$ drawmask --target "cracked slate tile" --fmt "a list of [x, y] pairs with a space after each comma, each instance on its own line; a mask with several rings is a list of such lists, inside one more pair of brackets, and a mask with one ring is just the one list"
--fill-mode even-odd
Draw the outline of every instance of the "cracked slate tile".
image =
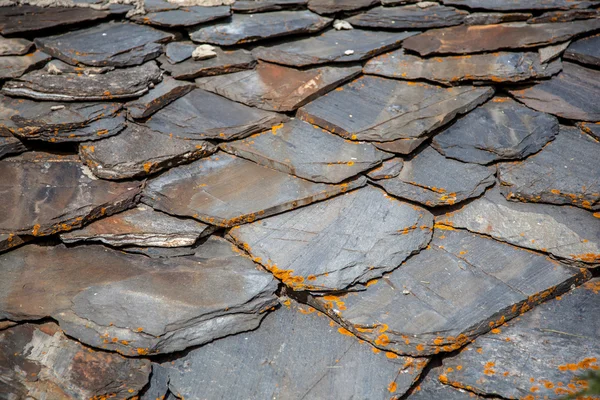
[[456, 121], [453, 125], [436, 135], [430, 144], [442, 154], [447, 157], [470, 163], [487, 164], [501, 160], [509, 160], [522, 159], [539, 151], [559, 133], [559, 122], [554, 116], [532, 110], [509, 98], [502, 97], [495, 98]]
[[438, 376], [442, 375], [444, 370], [443, 367], [437, 367], [429, 370], [423, 380], [413, 387], [406, 398], [406, 400], [429, 400], [433, 399], [454, 400], [482, 400], [489, 398], [496, 400], [503, 400], [497, 397], [482, 397], [474, 394], [473, 392], [443, 384], [439, 381]]
[[[239, 386], [246, 387], [244, 398], [318, 399], [333, 398], [387, 399], [400, 396], [407, 391], [428, 363], [428, 359], [396, 356], [392, 353], [381, 352], [366, 343], [362, 342], [315, 310], [285, 299], [281, 308], [267, 316], [258, 330], [225, 338], [195, 349], [172, 363], [154, 364], [153, 369], [163, 380], [157, 379], [153, 394], [164, 395], [168, 390], [179, 398], [236, 398], [240, 397]], [[224, 376], [231, 377], [235, 376], [236, 384], [214, 384], [215, 380], [220, 382]]]
[[131, 356], [167, 353], [206, 343], [221, 337], [256, 328], [268, 310], [278, 302], [274, 293], [278, 286], [271, 275], [261, 270], [248, 258], [242, 255], [228, 242], [220, 238], [210, 238], [191, 256], [156, 259], [114, 250], [100, 245], [86, 245], [68, 248], [61, 245], [50, 247], [27, 245], [0, 255], [3, 275], [10, 278], [0, 283], [1, 292], [11, 296], [0, 296], [0, 317], [16, 321], [28, 320], [50, 316], [58, 321], [65, 333], [90, 346]]
[[461, 25], [452, 27], [430, 30], [405, 40], [403, 44], [404, 48], [418, 53], [422, 56], [434, 54], [445, 54], [450, 53], [465, 54], [506, 49], [523, 49], [531, 47], [537, 47], [566, 41], [578, 35], [600, 29], [600, 19], [566, 22], [562, 23], [532, 24], [521, 22], [487, 25]]
[[146, 118], [172, 102], [188, 93], [195, 88], [195, 84], [188, 82], [178, 81], [169, 77], [165, 77], [162, 81], [143, 96], [126, 104], [126, 107], [130, 116], [135, 119], [139, 119]]
[[82, 64], [92, 66], [111, 66], [120, 67], [140, 65], [159, 56], [162, 52], [160, 43], [167, 42], [173, 39], [173, 35], [150, 27], [131, 23], [125, 23], [111, 22], [84, 29], [72, 31], [62, 34], [48, 37], [36, 38], [34, 42], [39, 49], [63, 61], [73, 65]]
[[169, 28], [190, 27], [200, 24], [229, 17], [231, 14], [230, 6], [217, 6], [211, 7], [195, 6], [177, 9], [154, 12], [150, 12], [146, 14], [133, 17], [132, 20], [141, 23], [156, 26]]
[[311, 11], [324, 15], [357, 10], [379, 4], [380, 0], [308, 0], [308, 7]]
[[307, 303], [325, 312], [350, 332], [384, 350], [415, 356], [429, 355], [456, 350], [483, 334], [550, 298], [567, 292], [571, 287], [589, 279], [591, 275], [587, 270], [568, 266], [539, 254], [512, 246], [469, 232], [440, 227], [436, 224], [433, 239], [429, 247], [405, 261], [401, 266], [377, 281], [372, 281], [361, 291], [354, 291], [340, 296], [310, 297]]
[[309, 0], [239, 0], [232, 4], [231, 8], [236, 13], [253, 13], [291, 9], [297, 9], [304, 8], [307, 4]]
[[508, 91], [512, 96], [529, 107], [534, 109], [568, 119], [583, 121], [600, 121], [600, 103], [589, 100], [595, 98], [600, 90], [600, 72], [571, 62], [563, 62], [563, 69], [561, 73], [550, 79], [527, 88]]
[[283, 36], [305, 33], [312, 33], [320, 31], [331, 23], [331, 19], [322, 17], [307, 10], [302, 11], [279, 11], [266, 13], [248, 14], [235, 14], [227, 22], [217, 23], [190, 31], [190, 37], [194, 42], [221, 45], [232, 45], [253, 42], [260, 40]]
[[[259, 47], [252, 52], [259, 59], [279, 64], [297, 67], [334, 62], [347, 62], [363, 60], [400, 46], [402, 40], [419, 32], [403, 32], [399, 33], [389, 32], [378, 32], [353, 29], [351, 30], [329, 30], [320, 35], [307, 38], [302, 38], [269, 47]], [[346, 53], [352, 50], [352, 54]]]
[[40, 67], [50, 60], [50, 56], [40, 51], [35, 51], [35, 52], [21, 56], [0, 56], [0, 79], [18, 78], [27, 72]]
[[394, 269], [410, 256], [426, 246], [431, 237], [433, 216], [426, 210], [392, 198], [382, 191], [370, 185], [330, 200], [271, 217], [261, 221], [237, 227], [229, 231], [229, 236], [254, 257], [255, 261], [260, 263], [293, 290], [326, 291], [339, 291], [359, 282], [364, 283]]
[[500, 189], [507, 199], [528, 202], [538, 202], [562, 205], [567, 204], [590, 210], [600, 210], [600, 143], [575, 127], [562, 126], [559, 135], [539, 152], [522, 161], [498, 164], [498, 177], [501, 184]]
[[558, 73], [562, 68], [561, 60], [556, 60], [549, 63], [540, 62], [539, 52], [507, 52], [487, 53], [462, 56], [450, 56], [430, 58], [423, 58], [405, 53], [404, 48], [399, 50], [384, 54], [369, 60], [363, 69], [364, 73], [399, 79], [424, 79], [447, 85], [454, 85], [474, 81], [492, 83], [517, 82], [525, 80], [550, 77]]
[[600, 140], [600, 122], [592, 123], [582, 122], [576, 123], [579, 128], [588, 134], [596, 139]]
[[[189, 57], [180, 63], [172, 64], [169, 62], [166, 56], [159, 57], [158, 60], [161, 64], [162, 69], [170, 73], [173, 78], [180, 79], [193, 79], [198, 77], [219, 75], [237, 72], [254, 68], [256, 61], [251, 52], [242, 49], [238, 50], [222, 50], [219, 48], [212, 49], [218, 56], [209, 59], [201, 60], [194, 60]], [[198, 46], [194, 45], [192, 51]]]
[[595, 67], [600, 67], [600, 34], [583, 38], [572, 42], [565, 52], [564, 54], [564, 58]]
[[102, 216], [109, 215], [131, 207], [135, 203], [142, 188], [141, 181], [131, 181], [120, 183], [91, 179], [90, 174], [76, 156], [56, 156], [48, 153], [30, 152], [22, 155], [6, 159], [0, 160], [0, 192], [4, 201], [0, 210], [0, 233], [11, 234], [24, 234], [36, 236], [44, 236], [76, 228]]
[[600, 328], [599, 319], [590, 317], [600, 312], [600, 279], [594, 279], [568, 293], [543, 304], [491, 334], [480, 337], [457, 356], [444, 360], [445, 371], [437, 378], [447, 385], [466, 388], [477, 393], [497, 395], [503, 398], [537, 398], [562, 399], [588, 387], [588, 382], [582, 379], [582, 375], [599, 369], [598, 360], [600, 356]]
[[391, 155], [380, 151], [369, 143], [363, 143], [348, 141], [319, 128], [302, 121], [296, 119], [273, 128], [269, 131], [260, 133], [239, 141], [226, 142], [221, 145], [222, 149], [230, 153], [268, 167], [315, 182], [334, 183], [339, 183], [379, 164]]
[[[2, 123], [0, 120], [0, 159], [1, 159], [9, 155], [13, 155], [21, 153], [27, 150], [29, 148], [22, 141], [6, 130], [2, 128]], [[0, 110], [0, 115], [2, 112]]]
[[270, 129], [274, 125], [278, 124], [287, 120], [287, 116], [254, 108], [238, 103], [201, 89], [195, 89], [171, 103], [154, 114], [144, 124], [149, 128], [160, 133], [183, 139], [205, 139], [228, 140], [242, 138], [254, 133]]
[[393, 178], [399, 175], [403, 167], [404, 159], [397, 157], [392, 159], [384, 161], [381, 166], [374, 169], [368, 172], [367, 175], [370, 179], [376, 180]]
[[455, 6], [461, 6], [473, 9], [480, 9], [500, 11], [533, 10], [547, 10], [558, 9], [567, 10], [573, 8], [586, 8], [592, 6], [594, 2], [587, 0], [532, 0], [525, 2], [518, 0], [442, 0], [442, 3]]
[[487, 13], [485, 12], [476, 12], [465, 16], [464, 23], [467, 25], [483, 25], [496, 24], [508, 22], [526, 21], [530, 19], [534, 15], [530, 13], [508, 12]]
[[422, 8], [417, 5], [410, 5], [395, 7], [379, 7], [373, 8], [363, 13], [345, 19], [354, 26], [362, 27], [399, 30], [404, 29], [422, 29], [451, 26], [462, 24], [468, 13], [451, 7], [447, 7], [436, 3], [430, 7]]
[[165, 45], [165, 52], [164, 56], [170, 64], [176, 64], [186, 60], [190, 58], [197, 45], [191, 42], [187, 41], [181, 42], [171, 42]]
[[376, 184], [392, 195], [432, 207], [455, 204], [470, 198], [479, 196], [488, 187], [495, 183], [495, 168], [475, 164], [465, 163], [445, 157], [430, 147], [426, 147], [411, 159], [404, 161], [403, 167], [398, 176], [388, 179], [377, 180]]
[[230, 227], [260, 219], [337, 195], [366, 184], [366, 179], [362, 177], [339, 185], [334, 185], [310, 182], [254, 163], [225, 153], [218, 153], [211, 156], [171, 170], [148, 182], [143, 197], [144, 203], [158, 210], [174, 215], [192, 217], [208, 224], [224, 227]]
[[594, 213], [571, 206], [559, 206], [546, 204], [514, 202], [506, 200], [497, 187], [493, 187], [481, 197], [455, 211], [436, 217], [436, 223], [465, 229], [490, 236], [498, 240], [522, 247], [547, 253], [557, 258], [573, 264], [592, 268], [600, 265], [600, 213]]
[[592, 9], [587, 10], [583, 9], [576, 10], [560, 11], [554, 11], [546, 12], [536, 17], [534, 17], [528, 20], [528, 23], [546, 23], [565, 22], [577, 20], [582, 19], [589, 19], [596, 18], [600, 16], [600, 12], [596, 10]]
[[5, 38], [0, 35], [0, 56], [15, 56], [24, 55], [28, 53], [31, 49], [34, 43], [26, 39], [18, 38]]
[[147, 360], [126, 358], [119, 355], [94, 351], [65, 336], [57, 324], [52, 322], [38, 324], [22, 324], [0, 331], [0, 375], [4, 376], [0, 384], [0, 391], [5, 399], [32, 398], [61, 399], [70, 400], [109, 397], [117, 400], [130, 398], [140, 392], [148, 382], [152, 364]]
[[362, 140], [382, 142], [389, 142], [398, 139], [418, 139], [449, 122], [459, 114], [468, 112], [492, 96], [495, 89], [488, 87], [460, 87], [446, 88], [419, 82], [400, 81], [371, 76], [363, 76], [323, 96], [299, 109], [297, 115], [301, 119], [324, 128], [345, 138], [353, 140]]
[[362, 71], [360, 66], [347, 67], [331, 66], [316, 67], [310, 69], [300, 70], [270, 63], [260, 62], [256, 69], [229, 74], [196, 79], [196, 85], [202, 89], [216, 93], [231, 100], [262, 109], [272, 111], [292, 111], [305, 104], [315, 99], [356, 76]]

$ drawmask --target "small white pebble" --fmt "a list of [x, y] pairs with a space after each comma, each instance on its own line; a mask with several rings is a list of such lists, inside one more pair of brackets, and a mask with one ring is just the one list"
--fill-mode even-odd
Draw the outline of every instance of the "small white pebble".
[[343, 53], [346, 55], [350, 55], [354, 54], [354, 50], [347, 50]]
[[402, 293], [405, 295], [409, 295], [410, 293], [410, 291], [405, 289], [404, 291], [403, 289]]
[[353, 29], [352, 25], [348, 22], [343, 20], [335, 20], [333, 23], [333, 28], [336, 30], [351, 30]]

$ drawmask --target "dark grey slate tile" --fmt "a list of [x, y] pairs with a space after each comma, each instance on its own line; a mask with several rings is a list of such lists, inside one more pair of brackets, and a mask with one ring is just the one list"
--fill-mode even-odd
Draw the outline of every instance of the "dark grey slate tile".
[[346, 19], [354, 26], [374, 28], [399, 30], [404, 29], [424, 29], [457, 25], [462, 24], [468, 13], [451, 7], [436, 4], [429, 7], [423, 8], [417, 5], [409, 5], [397, 7], [377, 7]]

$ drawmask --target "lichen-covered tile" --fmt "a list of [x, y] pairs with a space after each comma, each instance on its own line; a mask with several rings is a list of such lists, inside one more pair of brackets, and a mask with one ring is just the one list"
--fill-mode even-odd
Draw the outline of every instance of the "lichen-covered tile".
[[52, 58], [49, 55], [39, 51], [38, 51], [21, 56], [4, 56], [0, 57], [0, 79], [18, 78], [27, 72], [43, 65]]
[[392, 159], [384, 161], [381, 166], [374, 169], [368, 172], [367, 175], [370, 179], [376, 180], [393, 178], [399, 175], [403, 167], [404, 159], [397, 157]]
[[146, 118], [175, 100], [188, 93], [195, 88], [195, 84], [188, 82], [178, 81], [169, 77], [165, 77], [162, 81], [143, 96], [126, 104], [127, 111], [132, 118], [137, 119]]
[[519, 0], [442, 0], [443, 5], [444, 4], [459, 6], [475, 9], [481, 9], [501, 11], [530, 10], [536, 10], [561, 9], [565, 10], [573, 8], [585, 8], [592, 5], [594, 1], [586, 0], [530, 0], [526, 2], [523, 2]]
[[392, 29], [396, 30], [407, 29], [424, 29], [457, 25], [462, 24], [468, 13], [462, 10], [437, 4], [424, 8], [417, 5], [410, 5], [395, 7], [379, 7], [373, 8], [365, 12], [346, 19], [354, 26], [384, 29]]
[[222, 50], [219, 48], [212, 49], [218, 56], [208, 59], [202, 60], [194, 60], [190, 58], [193, 50], [198, 46], [194, 45], [190, 52], [188, 57], [182, 62], [177, 63], [173, 65], [168, 60], [166, 56], [161, 56], [158, 60], [161, 64], [162, 69], [170, 73], [173, 78], [180, 79], [192, 79], [203, 76], [212, 76], [237, 72], [254, 68], [256, 64], [256, 60], [249, 51], [243, 49], [235, 50]]
[[229, 17], [231, 14], [230, 6], [216, 6], [212, 7], [194, 6], [177, 9], [153, 12], [133, 17], [132, 20], [140, 23], [168, 28], [191, 27], [196, 25]]
[[565, 52], [564, 58], [595, 67], [600, 67], [600, 34], [584, 38], [572, 42]]
[[269, 11], [274, 11], [290, 9], [299, 9], [305, 7], [309, 0], [238, 0], [230, 6], [235, 13], [253, 13]]
[[5, 38], [0, 35], [0, 56], [14, 56], [23, 55], [27, 54], [33, 45], [31, 41], [25, 39], [19, 38]]

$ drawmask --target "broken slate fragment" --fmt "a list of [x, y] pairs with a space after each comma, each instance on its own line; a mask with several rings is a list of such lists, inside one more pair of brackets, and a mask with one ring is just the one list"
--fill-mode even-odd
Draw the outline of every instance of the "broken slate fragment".
[[173, 39], [173, 35], [150, 27], [131, 23], [120, 23], [114, 22], [101, 24], [90, 28], [72, 31], [59, 35], [34, 39], [36, 46], [50, 55], [70, 64], [76, 65], [80, 63], [91, 66], [111, 66], [120, 67], [140, 65], [159, 56], [162, 52], [160, 43], [166, 42]]
[[225, 18], [231, 15], [231, 11], [229, 6], [222, 6], [210, 7], [197, 6], [193, 7], [189, 7], [173, 10], [169, 10], [157, 12], [152, 12], [132, 18], [134, 21], [150, 25], [169, 28], [188, 27], [220, 19]]
[[587, 10], [583, 9], [574, 9], [576, 10], [560, 11], [552, 11], [544, 13], [536, 17], [534, 17], [528, 20], [528, 23], [546, 23], [565, 22], [577, 20], [582, 19], [589, 19], [596, 18], [600, 16], [600, 12], [596, 10], [592, 9]]
[[402, 30], [403, 29], [422, 29], [460, 25], [468, 14], [467, 12], [435, 3], [436, 4], [430, 7], [422, 8], [417, 5], [409, 5], [397, 7], [379, 7], [373, 8], [363, 13], [347, 18], [348, 22], [355, 26], [372, 28]]
[[476, 338], [544, 301], [570, 290], [572, 285], [578, 285], [592, 277], [587, 270], [567, 266], [547, 257], [468, 232], [449, 229], [436, 229], [429, 247], [406, 261], [398, 268], [378, 281], [372, 282], [362, 291], [355, 291], [341, 296], [309, 297], [308, 304], [322, 310], [352, 333], [382, 349], [400, 354], [419, 356], [455, 351]]
[[4, 376], [0, 384], [0, 391], [6, 399], [42, 398], [71, 400], [109, 397], [118, 400], [124, 400], [136, 395], [147, 384], [152, 366], [148, 360], [126, 358], [116, 354], [94, 351], [65, 336], [57, 324], [52, 321], [40, 324], [22, 324], [0, 331], [0, 375]]
[[176, 64], [186, 60], [190, 58], [197, 45], [191, 42], [170, 42], [165, 47], [165, 54], [167, 61], [171, 64]]
[[194, 30], [190, 32], [190, 37], [194, 42], [221, 45], [232, 45], [239, 44], [288, 35], [317, 32], [325, 28], [330, 23], [332, 19], [322, 17], [309, 11], [282, 11], [253, 14], [235, 14], [226, 23], [217, 23]]
[[40, 67], [50, 60], [50, 56], [40, 51], [35, 51], [35, 52], [22, 56], [4, 56], [0, 57], [0, 79], [17, 78], [29, 71]]
[[379, 4], [379, 0], [308, 0], [308, 7], [310, 10], [319, 14], [331, 14], [356, 10]]
[[88, 23], [108, 17], [110, 12], [77, 7], [40, 7], [21, 4], [16, 7], [0, 7], [0, 34], [7, 35], [21, 33], [29, 33], [51, 28], [82, 23]]
[[329, 66], [300, 70], [279, 65], [261, 62], [255, 69], [229, 74], [196, 79], [196, 85], [202, 89], [215, 93], [234, 101], [269, 111], [292, 111], [328, 92], [359, 74], [361, 70], [360, 66], [348, 67], [339, 67]]
[[58, 321], [65, 334], [91, 346], [129, 356], [139, 356], [179, 351], [191, 346], [203, 344], [222, 337], [256, 328], [268, 310], [278, 302], [274, 294], [277, 286], [272, 276], [259, 268], [248, 258], [238, 253], [230, 243], [221, 238], [210, 238], [198, 248], [195, 255], [160, 259], [130, 254], [99, 245], [85, 245], [68, 248], [63, 245], [51, 247], [47, 246], [27, 245], [0, 255], [1, 272], [7, 279], [0, 281], [0, 293], [10, 293], [10, 296], [0, 296], [0, 317], [16, 321], [28, 320], [44, 317], [51, 317]]
[[167, 76], [164, 80], [143, 96], [126, 104], [126, 107], [130, 116], [135, 119], [140, 119], [145, 118], [155, 113], [155, 112], [188, 93], [195, 88], [195, 84], [188, 82], [184, 82], [175, 80]]
[[212, 49], [218, 56], [208, 59], [195, 61], [197, 60], [190, 59], [192, 51], [198, 46], [193, 45], [189, 56], [182, 62], [172, 65], [165, 56], [161, 56], [158, 60], [161, 64], [162, 69], [170, 73], [171, 76], [177, 79], [192, 79], [203, 76], [212, 76], [237, 72], [254, 68], [256, 61], [250, 52], [242, 49], [238, 50], [228, 50], [224, 51], [218, 48]]
[[238, 0], [230, 6], [235, 13], [255, 13], [269, 11], [274, 11], [290, 9], [300, 9], [307, 5], [308, 0]]
[[556, 204], [567, 204], [591, 210], [600, 210], [600, 143], [575, 127], [562, 126], [556, 138], [539, 152], [519, 162], [502, 163], [498, 165], [498, 175], [501, 183], [500, 190], [509, 200], [515, 200], [527, 202], [538, 202]]
[[387, 179], [395, 177], [399, 175], [403, 167], [404, 159], [397, 157], [392, 159], [384, 161], [381, 166], [374, 169], [368, 172], [367, 175], [370, 179], [376, 180]]
[[[21, 245], [31, 240], [33, 237], [25, 235], [23, 236], [19, 236], [12, 234], [8, 234], [0, 233], [0, 253], [4, 252]], [[0, 324], [1, 325], [2, 320]]]
[[592, 123], [583, 122], [579, 122], [578, 124], [577, 122], [578, 127], [585, 132], [596, 139], [600, 140], [600, 122]]
[[27, 146], [18, 138], [8, 131], [2, 128], [2, 122], [0, 122], [0, 159], [5, 157], [9, 155], [18, 154], [23, 152], [27, 150]]
[[516, 12], [508, 13], [481, 13], [477, 12], [466, 15], [463, 22], [467, 25], [486, 25], [503, 23], [508, 22], [527, 21], [532, 17], [532, 13], [520, 13]]
[[573, 8], [586, 8], [592, 6], [594, 1], [586, 0], [530, 0], [526, 2], [519, 0], [442, 0], [442, 3], [450, 5], [466, 7], [472, 9], [481, 9], [499, 11], [535, 10], [547, 10], [558, 9], [567, 10]]
[[543, 47], [538, 49], [539, 58], [541, 63], [546, 63], [551, 60], [559, 57], [569, 45], [571, 43], [568, 41], [566, 42], [550, 46]]
[[339, 185], [332, 185], [310, 182], [254, 163], [225, 153], [218, 153], [207, 158], [173, 169], [150, 181], [145, 190], [143, 199], [144, 203], [156, 209], [173, 215], [188, 216], [209, 224], [224, 227], [229, 227], [252, 221], [328, 198], [364, 185], [366, 180], [361, 178]]
[[322, 127], [345, 138], [353, 140], [362, 140], [382, 142], [388, 142], [398, 139], [414, 139], [419, 138], [451, 121], [459, 114], [468, 112], [492, 96], [494, 91], [491, 87], [464, 87], [444, 88], [420, 82], [405, 82], [371, 76], [363, 76], [343, 86], [339, 89], [321, 97], [298, 110], [298, 117], [308, 122]]
[[14, 56], [23, 55], [27, 54], [33, 45], [33, 43], [28, 40], [19, 38], [5, 38], [0, 35], [0, 56]]
[[595, 67], [600, 67], [600, 34], [584, 38], [583, 38], [573, 42], [565, 51], [564, 58]]
[[559, 131], [558, 120], [553, 116], [532, 110], [509, 98], [501, 97], [496, 97], [458, 120], [452, 125], [434, 137], [430, 145], [447, 157], [470, 163], [487, 164], [500, 160], [509, 160], [522, 159], [537, 152], [557, 135]]

